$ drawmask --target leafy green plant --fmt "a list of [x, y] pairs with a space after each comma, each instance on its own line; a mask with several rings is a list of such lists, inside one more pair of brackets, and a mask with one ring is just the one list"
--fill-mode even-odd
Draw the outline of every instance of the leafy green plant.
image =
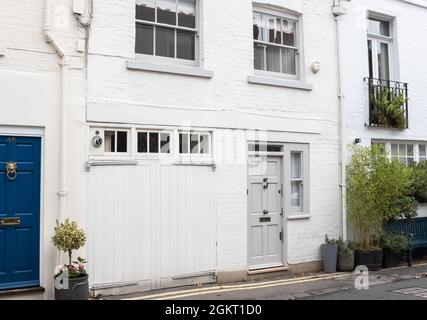
[[384, 248], [387, 248], [393, 252], [397, 254], [399, 254], [403, 251], [408, 249], [410, 244], [409, 245], [409, 240], [406, 235], [401, 234], [391, 233], [387, 233], [383, 235], [382, 243]]
[[423, 203], [427, 203], [427, 161], [423, 161], [412, 167], [413, 172], [412, 191], [413, 195], [418, 202]]
[[348, 217], [355, 231], [358, 247], [362, 249], [378, 248], [378, 242], [382, 235], [385, 225], [389, 222], [401, 217], [410, 218], [416, 215], [417, 205], [415, 199], [411, 196], [412, 172], [410, 168], [406, 167], [397, 160], [393, 160], [383, 154], [383, 149], [379, 146], [374, 146], [370, 147], [354, 147], [354, 152], [347, 170], [347, 195]]
[[403, 106], [408, 100], [403, 93], [397, 92], [393, 92], [387, 87], [379, 87], [376, 92], [371, 98], [375, 107], [376, 111], [376, 116], [377, 124], [382, 126], [391, 127], [402, 129], [406, 128], [407, 125], [405, 117], [405, 110]]
[[327, 234], [325, 236], [325, 244], [328, 245], [336, 245], [337, 240], [333, 239], [334, 238], [329, 238]]
[[67, 218], [64, 223], [60, 223], [56, 220], [56, 226], [54, 230], [54, 236], [52, 237], [52, 241], [55, 247], [62, 251], [67, 252], [69, 260], [69, 265], [72, 266], [72, 251], [83, 247], [86, 241], [86, 236], [84, 230], [78, 228], [77, 223], [73, 221], [71, 222]]
[[350, 243], [348, 241], [344, 241], [341, 237], [337, 240], [336, 239], [336, 243], [338, 247], [338, 254], [342, 256], [350, 256], [354, 254], [354, 250], [350, 247]]

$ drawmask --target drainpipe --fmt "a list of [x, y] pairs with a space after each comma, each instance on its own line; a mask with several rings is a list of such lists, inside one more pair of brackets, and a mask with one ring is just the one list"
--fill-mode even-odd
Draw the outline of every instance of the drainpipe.
[[46, 42], [51, 45], [61, 59], [61, 76], [60, 109], [60, 156], [59, 189], [57, 193], [59, 197], [59, 220], [63, 220], [66, 214], [66, 198], [68, 194], [67, 187], [66, 173], [67, 165], [67, 106], [68, 84], [68, 58], [64, 50], [51, 33], [50, 20], [50, 0], [45, 0], [45, 18], [43, 30]]
[[344, 136], [345, 124], [345, 101], [343, 68], [343, 56], [342, 41], [343, 37], [342, 30], [343, 32], [342, 22], [343, 16], [347, 14], [347, 9], [341, 5], [342, 0], [335, 0], [334, 2], [333, 13], [335, 17], [337, 34], [337, 40], [338, 74], [339, 90], [338, 94], [339, 100], [339, 123], [340, 121], [339, 129], [340, 151], [340, 176], [341, 184], [340, 182], [341, 194], [341, 212], [342, 234], [343, 240], [347, 240], [347, 218], [346, 195], [346, 148]]

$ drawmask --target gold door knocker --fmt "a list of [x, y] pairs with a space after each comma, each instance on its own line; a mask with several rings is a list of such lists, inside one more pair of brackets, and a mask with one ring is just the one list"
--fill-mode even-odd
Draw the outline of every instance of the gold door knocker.
[[15, 180], [17, 176], [17, 166], [16, 162], [7, 162], [6, 165], [6, 170], [7, 178], [10, 180]]

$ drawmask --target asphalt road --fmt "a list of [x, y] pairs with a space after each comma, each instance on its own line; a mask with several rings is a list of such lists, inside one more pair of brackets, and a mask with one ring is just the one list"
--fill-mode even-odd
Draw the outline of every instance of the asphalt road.
[[[251, 300], [303, 300], [307, 299], [316, 300], [427, 300], [427, 262], [410, 268], [405, 266], [393, 269], [386, 269], [376, 272], [369, 272], [369, 289], [359, 290], [355, 288], [355, 280], [359, 274], [353, 273], [336, 274], [330, 275], [321, 273], [314, 275], [291, 278], [271, 278], [261, 281], [245, 282], [226, 285], [208, 285], [167, 289], [123, 296], [116, 296], [104, 297], [108, 299], [143, 300]], [[394, 292], [398, 289], [402, 292]]]
[[[354, 289], [342, 290], [332, 293], [312, 296], [304, 298], [304, 300], [422, 300], [427, 301], [427, 278], [422, 278], [418, 279], [413, 279], [403, 280], [396, 282], [376, 285], [366, 290], [360, 290]], [[401, 292], [394, 292], [399, 291]]]

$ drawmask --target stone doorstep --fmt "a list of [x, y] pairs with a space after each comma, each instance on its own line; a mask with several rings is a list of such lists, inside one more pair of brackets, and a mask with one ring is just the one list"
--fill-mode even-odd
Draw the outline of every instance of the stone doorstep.
[[5, 290], [0, 290], [0, 300], [23, 299], [29, 299], [33, 300], [42, 299], [45, 291], [45, 287], [32, 287], [30, 288], [15, 289]]

